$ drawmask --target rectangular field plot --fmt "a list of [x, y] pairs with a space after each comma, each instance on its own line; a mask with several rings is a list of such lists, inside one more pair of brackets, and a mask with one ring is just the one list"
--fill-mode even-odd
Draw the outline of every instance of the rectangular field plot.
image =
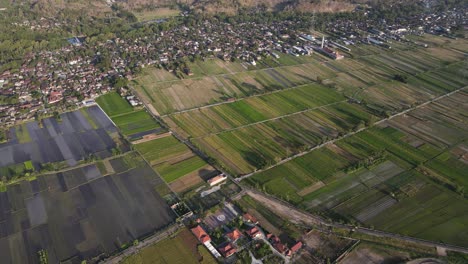
[[120, 129], [124, 135], [132, 135], [151, 130], [154, 130], [154, 132], [159, 132], [160, 125], [155, 122], [152, 116], [148, 114], [145, 110], [139, 110], [125, 114], [112, 117], [111, 118], [114, 122]]
[[134, 145], [136, 149], [140, 152], [147, 161], [161, 176], [171, 187], [174, 191], [181, 192], [202, 184], [204, 179], [205, 180], [216, 173], [215, 169], [197, 156], [186, 146], [170, 135], [161, 138]]
[[109, 255], [135, 240], [147, 235], [166, 226], [174, 221], [175, 215], [161, 196], [153, 188], [161, 180], [150, 167], [141, 162], [134, 160], [139, 165], [120, 164], [126, 168], [121, 172], [103, 177], [95, 164], [59, 173], [43, 175], [32, 181], [22, 181], [17, 184], [8, 186], [6, 192], [0, 192], [2, 229], [0, 236], [0, 257], [4, 263], [37, 263], [37, 251], [42, 250], [47, 251], [49, 263], [57, 263], [71, 259], [78, 263], [85, 259], [90, 259], [102, 254]]
[[96, 99], [96, 101], [100, 106], [109, 116], [113, 116], [130, 112], [134, 111], [133, 110], [132, 106], [123, 98], [116, 92], [109, 92], [109, 93], [101, 96]]
[[[318, 76], [325, 79], [334, 75], [333, 71], [319, 64], [313, 64], [301, 66], [291, 66], [274, 69], [263, 69], [251, 71], [230, 72], [228, 64], [224, 62], [218, 62], [223, 64], [223, 75], [211, 74], [205, 75], [195, 78], [190, 78], [182, 80], [158, 81], [155, 73], [148, 73], [137, 79], [135, 82], [139, 95], [154, 106], [160, 114], [167, 114], [181, 110], [190, 109], [217, 102], [222, 102], [231, 98], [246, 97], [256, 94], [289, 88], [296, 86], [315, 82]], [[206, 66], [199, 65], [201, 69]], [[308, 74], [313, 71], [312, 75]]]
[[170, 115], [164, 119], [174, 125], [174, 129], [184, 135], [190, 135], [193, 137], [199, 137], [210, 133], [214, 133], [232, 129], [254, 123], [276, 118], [297, 112], [319, 107], [325, 105], [335, 103], [340, 101], [344, 101], [344, 98], [332, 89], [317, 85], [305, 85], [293, 89], [261, 96], [252, 97], [234, 102], [206, 108]]
[[96, 101], [99, 105], [119, 128], [122, 134], [127, 136], [131, 139], [138, 138], [148, 133], [158, 133], [162, 131], [159, 124], [154, 120], [152, 116], [143, 109], [139, 110], [134, 109], [129, 103], [116, 92], [110, 92], [110, 93], [103, 95], [96, 99]]
[[244, 174], [273, 164], [283, 159], [317, 145], [325, 141], [336, 137], [341, 133], [354, 130], [370, 121], [372, 115], [360, 106], [343, 102], [308, 111], [286, 116], [278, 119], [267, 120], [267, 122], [257, 123], [242, 126], [231, 130], [193, 139], [192, 141], [216, 159], [234, 174]]
[[153, 245], [144, 248], [137, 253], [126, 258], [120, 263], [124, 264], [145, 263], [175, 263], [198, 264], [213, 264], [217, 263], [213, 256], [209, 253], [205, 246], [201, 245], [192, 233], [187, 229], [183, 229], [173, 237], [165, 239]]
[[463, 190], [467, 185], [465, 177], [468, 162], [463, 158], [466, 153], [467, 124], [463, 122], [466, 109], [466, 91], [461, 91], [456, 94], [400, 116], [297, 158], [276, 167], [254, 175], [246, 179], [249, 184], [310, 211], [320, 212], [333, 218], [339, 215], [347, 219], [388, 231], [465, 246], [468, 244], [466, 229], [466, 222], [468, 215], [468, 202], [463, 197]]
[[460, 196], [453, 193], [442, 187], [431, 184], [427, 184], [423, 188], [419, 188], [412, 196], [400, 200], [388, 209], [383, 211], [375, 217], [367, 221], [367, 223], [385, 231], [395, 232], [430, 240], [434, 240], [467, 247], [468, 243], [468, 234], [467, 230], [468, 216], [468, 202]]
[[[9, 133], [10, 137], [9, 141], [0, 145], [0, 167], [15, 166], [21, 165], [25, 162], [29, 162], [27, 170], [41, 170], [41, 164], [62, 162], [67, 165], [73, 166], [78, 164], [78, 162], [92, 155], [102, 158], [108, 157], [112, 155], [112, 149], [119, 148], [123, 151], [128, 151], [128, 146], [118, 137], [117, 130], [112, 123], [102, 111], [97, 106], [93, 106], [76, 111], [61, 114], [60, 119], [50, 118], [43, 119], [41, 124], [34, 122], [27, 123], [18, 127], [11, 128]], [[10, 177], [14, 176], [10, 169], [1, 171], [2, 176]]]
[[324, 148], [313, 151], [302, 157], [298, 158], [274, 168], [255, 175], [247, 179], [250, 184], [293, 203], [297, 204], [303, 201], [303, 196], [314, 190], [309, 187], [314, 186], [319, 188], [323, 186], [325, 181], [350, 164], [349, 160], [328, 148]]

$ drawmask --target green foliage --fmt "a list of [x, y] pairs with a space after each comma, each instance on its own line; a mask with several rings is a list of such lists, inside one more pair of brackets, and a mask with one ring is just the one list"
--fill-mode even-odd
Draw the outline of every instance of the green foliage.
[[261, 259], [273, 253], [269, 245], [264, 242], [265, 241], [259, 240], [255, 240], [251, 243], [250, 248], [250, 250], [256, 259]]
[[0, 143], [3, 142], [7, 141], [8, 137], [7, 139], [7, 134], [6, 130], [2, 129], [0, 129]]
[[404, 83], [407, 83], [408, 76], [400, 74], [395, 74], [393, 77], [394, 80]]
[[48, 254], [46, 250], [42, 249], [43, 250], [38, 251], [38, 255], [40, 264], [48, 264]]

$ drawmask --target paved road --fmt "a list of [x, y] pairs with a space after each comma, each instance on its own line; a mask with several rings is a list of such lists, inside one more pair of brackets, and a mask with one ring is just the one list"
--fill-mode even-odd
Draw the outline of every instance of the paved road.
[[[348, 137], [365, 130], [370, 127], [365, 127], [360, 129], [350, 132], [342, 136], [328, 141], [297, 154], [284, 159], [271, 166], [242, 176], [235, 179], [238, 183], [239, 182], [258, 173], [271, 169], [287, 162], [291, 160], [305, 155], [309, 153], [314, 150], [321, 148], [327, 145], [335, 143], [335, 142]], [[425, 106], [431, 103], [435, 102], [467, 88], [468, 87], [463, 87], [443, 95], [430, 100], [423, 103], [400, 112], [380, 120], [376, 122], [371, 126], [374, 126], [380, 124], [393, 118], [406, 114], [411, 111]]]

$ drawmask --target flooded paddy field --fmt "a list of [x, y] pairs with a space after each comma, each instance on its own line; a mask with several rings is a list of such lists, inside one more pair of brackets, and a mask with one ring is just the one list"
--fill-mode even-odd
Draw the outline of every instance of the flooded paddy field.
[[127, 151], [128, 147], [120, 142], [117, 130], [110, 120], [97, 106], [85, 108], [76, 111], [64, 113], [60, 115], [60, 119], [52, 118], [46, 118], [39, 122], [35, 121], [27, 123], [9, 129], [9, 139], [6, 143], [0, 144], [0, 168], [30, 162], [36, 171], [41, 169], [40, 164], [59, 162], [64, 162], [69, 166], [73, 166], [77, 165], [79, 161], [93, 155], [99, 158], [105, 158], [112, 155], [112, 149], [119, 147], [123, 151]]
[[93, 263], [97, 261], [97, 256], [105, 256], [126, 247], [136, 240], [166, 226], [174, 221], [175, 215], [165, 201], [154, 189], [162, 181], [156, 173], [137, 156], [129, 154], [111, 161], [116, 173], [104, 176], [95, 164], [87, 165], [69, 170], [40, 176], [31, 181], [22, 181], [17, 184], [8, 186], [6, 192], [0, 192], [0, 258], [2, 263], [39, 263], [38, 251], [44, 250], [48, 253], [49, 263], [79, 263], [83, 260]]

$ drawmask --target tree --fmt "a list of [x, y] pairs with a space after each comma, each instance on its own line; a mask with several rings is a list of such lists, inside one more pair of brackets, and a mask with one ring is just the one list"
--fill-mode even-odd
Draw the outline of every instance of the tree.
[[403, 83], [407, 83], [407, 81], [408, 77], [406, 75], [400, 74], [395, 74], [393, 78], [394, 80], [399, 81]]
[[56, 120], [60, 121], [61, 119], [60, 113], [57, 111], [55, 111], [53, 112], [53, 116]]

